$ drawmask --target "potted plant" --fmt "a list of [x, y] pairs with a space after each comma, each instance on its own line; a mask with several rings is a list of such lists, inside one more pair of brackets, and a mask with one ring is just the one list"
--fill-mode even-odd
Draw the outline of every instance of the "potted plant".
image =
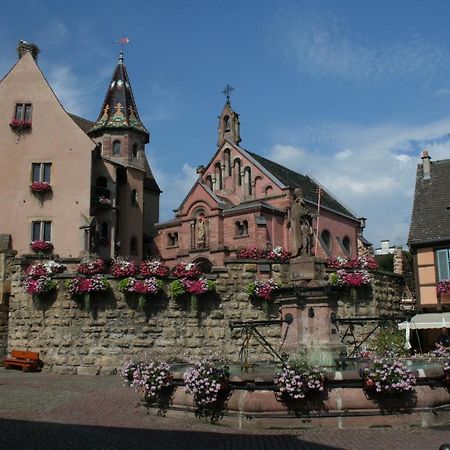
[[131, 261], [129, 261], [124, 257], [119, 256], [113, 260], [113, 263], [111, 269], [111, 274], [116, 278], [120, 278], [133, 277], [137, 272], [137, 267], [135, 263]]
[[283, 364], [282, 370], [276, 374], [274, 381], [277, 391], [281, 393], [282, 397], [289, 401], [301, 399], [314, 392], [320, 392], [324, 391], [325, 385], [325, 374], [322, 368], [308, 364], [307, 362], [293, 361], [293, 362]]
[[52, 243], [49, 241], [40, 240], [36, 240], [31, 242], [30, 246], [31, 250], [37, 253], [48, 253], [52, 251], [54, 247]]
[[376, 392], [380, 394], [393, 394], [402, 393], [414, 390], [414, 386], [416, 383], [416, 378], [406, 366], [405, 364], [392, 358], [381, 357], [375, 358], [371, 366], [361, 369], [361, 375], [363, 379], [363, 383], [365, 388], [375, 389]]
[[156, 259], [146, 260], [141, 263], [140, 268], [140, 274], [144, 277], [148, 277], [167, 278], [170, 273], [170, 268], [163, 263], [163, 261]]
[[212, 421], [217, 418], [217, 414], [221, 406], [220, 401], [223, 396], [229, 390], [229, 377], [230, 375], [228, 366], [221, 364], [217, 365], [210, 361], [207, 360], [196, 363], [194, 367], [187, 369], [183, 376], [185, 387], [185, 391], [193, 396], [194, 404], [197, 416], [210, 416]]
[[50, 183], [43, 181], [33, 181], [31, 185], [31, 191], [36, 194], [45, 194], [51, 192], [52, 190]]

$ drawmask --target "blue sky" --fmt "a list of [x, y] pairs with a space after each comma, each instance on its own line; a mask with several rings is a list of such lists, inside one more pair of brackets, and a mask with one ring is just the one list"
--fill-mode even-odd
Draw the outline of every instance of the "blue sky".
[[433, 160], [450, 158], [450, 38], [449, 32], [450, 2], [444, 0], [350, 1], [237, 0], [161, 1], [85, 1], [69, 2], [37, 0], [3, 4], [0, 20], [0, 73], [4, 74], [16, 60], [15, 47], [19, 39], [36, 43], [41, 49], [39, 64], [67, 110], [95, 120], [101, 106], [120, 49], [113, 42], [126, 35], [132, 40], [125, 50], [125, 59], [141, 118], [152, 134], [147, 152], [157, 180], [164, 192], [161, 198], [161, 220], [168, 220], [196, 178], [195, 167], [207, 163], [216, 149], [217, 121], [225, 100], [221, 92], [226, 83], [233, 85], [232, 106], [240, 115], [243, 147], [315, 178], [360, 216], [368, 217], [366, 235], [377, 247], [382, 238], [403, 245], [406, 241], [411, 211], [415, 172], [421, 150], [427, 148]]

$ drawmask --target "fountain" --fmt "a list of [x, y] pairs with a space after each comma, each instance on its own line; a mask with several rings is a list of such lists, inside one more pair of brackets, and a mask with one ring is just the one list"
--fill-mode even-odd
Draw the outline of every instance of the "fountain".
[[[240, 428], [259, 428], [315, 426], [350, 427], [418, 425], [425, 426], [444, 422], [450, 420], [450, 395], [441, 364], [432, 364], [426, 367], [411, 367], [418, 382], [413, 391], [400, 394], [383, 395], [367, 388], [361, 377], [357, 358], [347, 358], [346, 347], [341, 340], [338, 325], [345, 325], [349, 328], [371, 321], [375, 324], [370, 336], [384, 323], [404, 320], [404, 317], [365, 317], [339, 318], [338, 313], [337, 297], [324, 278], [322, 263], [311, 257], [298, 257], [291, 260], [290, 285], [279, 290], [274, 300], [279, 306], [280, 318], [275, 320], [245, 321], [230, 321], [230, 329], [241, 331], [243, 339], [239, 356], [240, 364], [230, 369], [229, 396], [224, 405], [222, 424]], [[311, 362], [320, 364], [326, 371], [326, 390], [310, 397], [287, 403], [274, 386], [274, 376], [289, 356], [306, 354]], [[194, 410], [193, 398], [181, 388], [176, 388], [168, 414], [183, 415]], [[253, 361], [249, 352], [250, 339], [256, 339], [272, 358], [272, 363], [264, 364]], [[265, 337], [263, 330], [271, 326], [281, 326], [282, 352], [274, 348]], [[183, 384], [181, 371], [175, 371], [174, 378], [178, 387]], [[353, 356], [362, 344], [357, 343], [349, 356]]]

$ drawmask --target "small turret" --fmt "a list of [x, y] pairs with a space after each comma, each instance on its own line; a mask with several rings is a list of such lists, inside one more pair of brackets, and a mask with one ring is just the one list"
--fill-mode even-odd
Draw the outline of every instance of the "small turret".
[[106, 94], [101, 111], [94, 125], [89, 133], [94, 137], [100, 133], [107, 129], [130, 130], [136, 131], [145, 135], [145, 141], [149, 143], [149, 133], [140, 120], [135, 103], [131, 86], [125, 65], [122, 51], [119, 56], [118, 62]]
[[232, 109], [230, 101], [230, 95], [233, 89], [228, 83], [223, 92], [227, 99], [225, 105], [221, 114], [219, 117], [218, 136], [218, 146], [220, 146], [225, 139], [237, 145], [241, 142], [240, 134], [240, 130], [239, 115]]

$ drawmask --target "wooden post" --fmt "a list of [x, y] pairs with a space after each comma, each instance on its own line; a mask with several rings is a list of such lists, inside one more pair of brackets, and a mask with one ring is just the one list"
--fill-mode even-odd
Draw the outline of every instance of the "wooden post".
[[317, 187], [316, 191], [318, 195], [317, 217], [316, 224], [316, 235], [314, 251], [314, 256], [317, 256], [317, 251], [319, 235], [319, 226], [320, 214], [321, 194], [322, 194], [321, 187]]

